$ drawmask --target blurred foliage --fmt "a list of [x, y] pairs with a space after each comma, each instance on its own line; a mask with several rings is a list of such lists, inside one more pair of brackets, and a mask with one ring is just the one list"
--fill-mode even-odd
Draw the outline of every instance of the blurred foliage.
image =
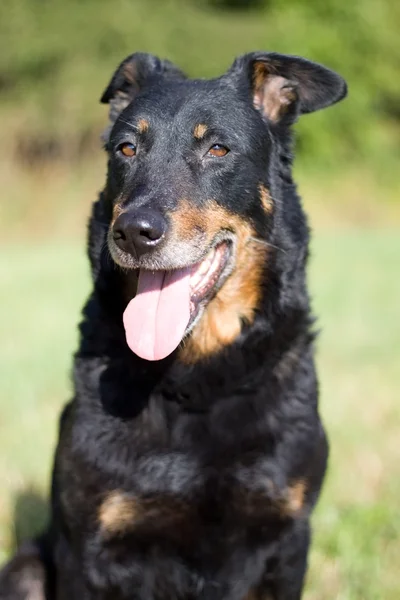
[[344, 166], [360, 166], [366, 174], [381, 182], [397, 181], [397, 166], [400, 155], [400, 3], [391, 0], [199, 0], [13, 0], [0, 3], [0, 112], [3, 128], [4, 154], [11, 160], [34, 165], [43, 160], [56, 159], [81, 163], [98, 145], [98, 136], [106, 120], [106, 109], [98, 104], [99, 97], [119, 61], [135, 50], [148, 51], [174, 61], [192, 76], [209, 77], [218, 75], [228, 68], [235, 56], [248, 51], [263, 49], [302, 55], [327, 65], [341, 73], [349, 83], [349, 98], [338, 106], [302, 119], [298, 126], [298, 154], [302, 168], [338, 174]]

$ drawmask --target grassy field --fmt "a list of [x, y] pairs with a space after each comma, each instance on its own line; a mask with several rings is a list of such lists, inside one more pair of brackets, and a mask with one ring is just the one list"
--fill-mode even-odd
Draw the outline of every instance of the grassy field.
[[[397, 230], [348, 230], [321, 232], [314, 240], [310, 279], [322, 333], [318, 345], [318, 360], [321, 379], [321, 408], [331, 441], [331, 459], [328, 479], [314, 519], [315, 533], [306, 598], [310, 600], [397, 600], [400, 596], [400, 513], [398, 499], [400, 495], [400, 404], [397, 399], [400, 386], [400, 279], [399, 275], [400, 237]], [[0, 255], [1, 336], [0, 357], [0, 478], [2, 485], [0, 500], [0, 562], [12, 551], [16, 537], [31, 535], [45, 519], [45, 501], [59, 409], [71, 392], [69, 377], [71, 354], [77, 343], [76, 326], [81, 305], [89, 288], [88, 271], [82, 242], [67, 241], [47, 244], [2, 245]]]

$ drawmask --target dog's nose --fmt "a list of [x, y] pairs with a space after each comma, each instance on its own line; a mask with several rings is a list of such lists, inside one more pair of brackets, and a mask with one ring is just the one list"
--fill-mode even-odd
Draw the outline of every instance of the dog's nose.
[[157, 211], [149, 209], [142, 209], [134, 213], [128, 211], [120, 215], [116, 220], [113, 227], [113, 239], [120, 249], [134, 256], [138, 257], [143, 254], [150, 251], [160, 243], [167, 230], [167, 223], [164, 217]]

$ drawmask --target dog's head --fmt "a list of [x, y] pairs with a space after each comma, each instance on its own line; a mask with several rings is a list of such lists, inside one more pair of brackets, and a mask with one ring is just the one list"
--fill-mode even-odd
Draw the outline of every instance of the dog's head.
[[274, 251], [275, 232], [282, 215], [283, 188], [290, 168], [287, 141], [289, 127], [299, 115], [326, 107], [342, 98], [346, 91], [345, 83], [338, 75], [321, 66], [300, 58], [270, 53], [252, 53], [239, 58], [222, 77], [212, 80], [189, 80], [173, 65], [147, 54], [133, 54], [120, 65], [100, 100], [110, 104], [111, 126], [106, 137], [109, 164], [106, 194], [112, 213], [108, 236], [108, 248], [115, 263], [138, 278], [136, 294], [125, 309], [124, 320], [128, 344], [135, 353], [149, 360], [161, 359], [173, 352], [185, 337], [182, 358], [191, 361], [219, 350], [238, 336], [244, 323], [252, 321], [259, 306], [267, 256]]

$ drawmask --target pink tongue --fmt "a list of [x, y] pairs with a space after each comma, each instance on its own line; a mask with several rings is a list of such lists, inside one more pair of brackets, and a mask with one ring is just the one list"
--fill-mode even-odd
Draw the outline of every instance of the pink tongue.
[[131, 300], [125, 310], [123, 317], [127, 343], [131, 350], [140, 357], [147, 360], [159, 360], [165, 358], [178, 346], [182, 339], [190, 318], [190, 269], [179, 269], [174, 271], [153, 271], [140, 270], [137, 293], [135, 297]]

